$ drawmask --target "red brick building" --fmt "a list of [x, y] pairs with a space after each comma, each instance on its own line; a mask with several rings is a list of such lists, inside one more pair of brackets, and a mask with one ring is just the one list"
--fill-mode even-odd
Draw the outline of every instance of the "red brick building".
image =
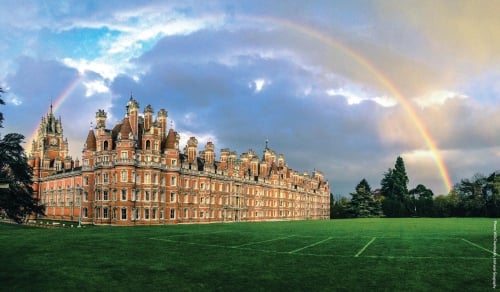
[[246, 221], [321, 219], [329, 219], [329, 207], [330, 187], [320, 171], [315, 171], [311, 174], [300, 173], [288, 167], [283, 156], [277, 154], [266, 146], [260, 158], [251, 150], [237, 157], [236, 152], [221, 148], [219, 160], [216, 160], [214, 143], [208, 142], [200, 152], [197, 139], [191, 136], [182, 152], [179, 148], [180, 135], [171, 128], [167, 131], [167, 111], [160, 109], [155, 118], [153, 109], [149, 104], [139, 115], [139, 104], [131, 97], [127, 104], [125, 118], [111, 129], [106, 126], [107, 113], [100, 109], [96, 114], [96, 128], [90, 129], [83, 148], [81, 166], [79, 160], [73, 161], [68, 155], [68, 142], [64, 139], [61, 119], [56, 119], [51, 110], [42, 120], [29, 157], [29, 163], [33, 167], [35, 195], [46, 205], [46, 219], [81, 221], [85, 224], [130, 225]]

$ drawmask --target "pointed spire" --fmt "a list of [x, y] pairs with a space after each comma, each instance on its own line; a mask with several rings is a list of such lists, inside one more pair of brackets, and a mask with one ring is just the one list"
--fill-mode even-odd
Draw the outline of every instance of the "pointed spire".
[[85, 145], [86, 150], [92, 151], [96, 151], [97, 147], [96, 138], [94, 132], [92, 128], [92, 124], [91, 122], [91, 127], [88, 134]]

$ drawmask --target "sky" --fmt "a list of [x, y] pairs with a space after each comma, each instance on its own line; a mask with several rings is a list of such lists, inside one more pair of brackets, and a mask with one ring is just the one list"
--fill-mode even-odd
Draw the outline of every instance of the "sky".
[[217, 156], [222, 148], [229, 148], [240, 155], [251, 149], [260, 156], [266, 144], [278, 154], [283, 154], [289, 167], [302, 172], [321, 171], [329, 181], [332, 194], [348, 196], [364, 177], [375, 190], [389, 168], [393, 168], [397, 157], [403, 158], [410, 181], [408, 188], [423, 184], [437, 194], [447, 194], [453, 185], [478, 173], [487, 175], [500, 169], [500, 69], [500, 1], [491, 0], [471, 1], [454, 0], [428, 1], [369, 1], [293, 1], [33, 1], [1, 0], [0, 5], [0, 85], [6, 92], [1, 97], [7, 104], [0, 107], [5, 119], [0, 134], [16, 132], [26, 136], [25, 148], [29, 151], [33, 135], [52, 104], [55, 116], [60, 117], [73, 159], [80, 158], [86, 136], [99, 108], [107, 112], [109, 129], [124, 118], [125, 106], [131, 95], [137, 100], [142, 110], [149, 103], [156, 112], [162, 108], [168, 111], [168, 124], [181, 134], [181, 148], [190, 136], [198, 137], [200, 151], [209, 140], [215, 144]]

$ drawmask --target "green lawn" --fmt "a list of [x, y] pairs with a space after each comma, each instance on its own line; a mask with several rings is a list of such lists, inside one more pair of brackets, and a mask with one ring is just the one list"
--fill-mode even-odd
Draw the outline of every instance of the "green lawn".
[[493, 287], [493, 219], [435, 219], [413, 218], [409, 219], [364, 219], [342, 220], [186, 225], [143, 227], [95, 227], [46, 229], [4, 224], [0, 224], [0, 290], [10, 291], [29, 290], [45, 291], [52, 290], [124, 290], [153, 291], [164, 290], [199, 291], [206, 290], [241, 291], [328, 291], [335, 290], [354, 291], [386, 290], [413, 291], [486, 291]]

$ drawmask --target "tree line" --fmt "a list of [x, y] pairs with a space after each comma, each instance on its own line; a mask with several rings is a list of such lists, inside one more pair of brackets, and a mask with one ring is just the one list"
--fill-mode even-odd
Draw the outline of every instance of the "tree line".
[[[32, 170], [28, 163], [27, 157], [21, 144], [24, 140], [24, 136], [17, 133], [9, 133], [2, 137], [0, 134], [0, 217], [7, 218], [19, 223], [23, 222], [29, 215], [36, 214], [44, 215], [44, 206], [39, 204], [39, 200], [33, 197], [32, 180]], [[2, 128], [4, 117], [0, 111], [0, 128]], [[5, 105], [4, 101], [0, 98], [0, 105]], [[0, 87], [0, 96], [4, 91]]]
[[384, 217], [498, 217], [500, 213], [500, 171], [495, 171], [489, 175], [477, 174], [469, 179], [463, 179], [453, 186], [452, 190], [446, 195], [434, 196], [432, 190], [421, 184], [412, 189], [408, 190], [409, 180], [402, 157], [397, 157], [394, 168], [390, 168], [384, 174], [380, 183], [381, 189], [372, 190], [366, 179], [362, 179], [355, 188], [354, 192], [350, 193], [350, 198], [339, 196], [334, 197], [331, 193], [330, 204], [330, 218]]

